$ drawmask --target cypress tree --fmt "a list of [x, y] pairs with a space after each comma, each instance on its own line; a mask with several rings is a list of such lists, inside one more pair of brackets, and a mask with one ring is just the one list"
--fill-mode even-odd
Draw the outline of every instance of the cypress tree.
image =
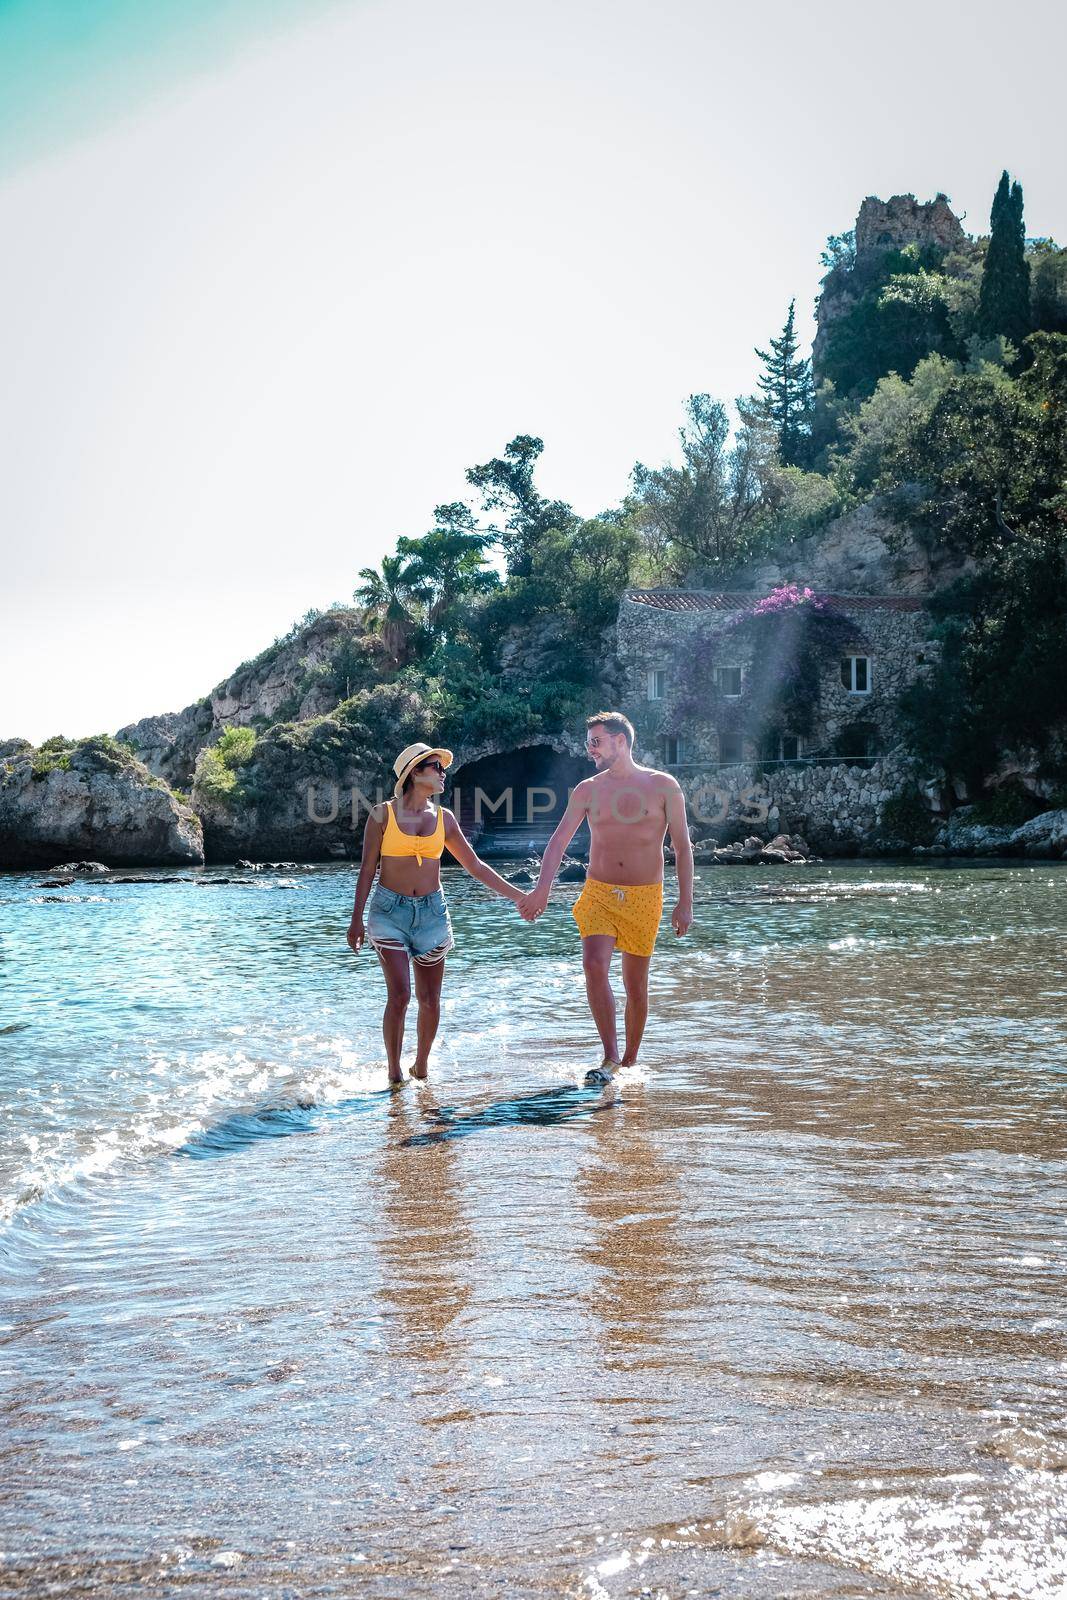
[[778, 455], [783, 464], [797, 464], [808, 431], [813, 392], [810, 360], [797, 358], [799, 343], [795, 331], [795, 298], [790, 304], [787, 318], [780, 337], [770, 341], [770, 352], [756, 350], [766, 369], [758, 379], [760, 394], [755, 413], [773, 424], [777, 435]]
[[991, 234], [983, 268], [978, 309], [978, 332], [987, 337], [1005, 335], [1017, 348], [1031, 331], [1030, 288], [1030, 268], [1025, 256], [1025, 234], [1023, 218], [1023, 190], [1018, 182], [1010, 183], [1006, 169], [1002, 174], [991, 209]]

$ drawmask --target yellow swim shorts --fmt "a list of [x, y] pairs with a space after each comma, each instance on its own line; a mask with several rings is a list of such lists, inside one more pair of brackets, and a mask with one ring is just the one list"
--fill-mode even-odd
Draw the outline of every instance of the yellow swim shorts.
[[613, 936], [620, 951], [647, 958], [653, 954], [662, 913], [663, 887], [661, 882], [645, 885], [614, 886], [587, 877], [584, 888], [571, 909], [582, 938], [599, 935]]

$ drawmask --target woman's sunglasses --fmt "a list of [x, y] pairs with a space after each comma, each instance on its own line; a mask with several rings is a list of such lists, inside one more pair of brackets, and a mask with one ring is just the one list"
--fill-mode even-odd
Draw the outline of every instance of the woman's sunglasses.
[[440, 775], [444, 775], [446, 769], [439, 760], [433, 759], [420, 764], [417, 770], [421, 772], [430, 769], [436, 770]]

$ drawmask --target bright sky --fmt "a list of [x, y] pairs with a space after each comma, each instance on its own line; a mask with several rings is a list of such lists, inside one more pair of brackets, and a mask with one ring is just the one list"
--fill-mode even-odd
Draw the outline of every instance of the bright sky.
[[729, 401], [755, 384], [754, 346], [778, 331], [794, 294], [807, 338], [825, 236], [849, 228], [865, 194], [947, 192], [971, 232], [987, 232], [990, 199], [1004, 165], [1024, 184], [1027, 232], [1067, 240], [1067, 194], [1062, 173], [1063, 10], [1050, 4], [897, 0], [890, 12], [840, 0], [765, 0], [749, 8], [698, 0], [61, 0], [0, 0], [0, 312], [6, 382], [0, 404], [4, 554], [0, 595], [0, 737], [90, 734], [191, 702], [312, 607], [350, 598], [358, 569], [430, 525], [433, 505], [464, 495], [463, 470], [525, 431], [546, 439], [541, 486], [589, 515], [620, 499], [635, 459], [656, 463], [671, 453], [685, 395], [703, 389]]

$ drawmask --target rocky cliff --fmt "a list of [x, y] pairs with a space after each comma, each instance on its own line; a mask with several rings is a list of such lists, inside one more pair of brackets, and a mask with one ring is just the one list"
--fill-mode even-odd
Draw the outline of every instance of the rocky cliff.
[[796, 581], [824, 592], [854, 595], [878, 594], [925, 595], [973, 568], [973, 564], [920, 541], [914, 531], [894, 520], [876, 499], [864, 503], [807, 536], [770, 555], [763, 555], [736, 571], [722, 587], [766, 593], [777, 584]]
[[199, 817], [141, 763], [112, 739], [98, 737], [77, 742], [55, 739], [38, 748], [18, 739], [0, 747], [0, 868], [47, 866], [76, 857], [91, 857], [106, 864], [145, 865], [199, 864], [204, 860], [202, 827]]
[[117, 731], [117, 739], [132, 746], [152, 774], [186, 790], [191, 784], [199, 751], [216, 740], [226, 726], [267, 726], [276, 721], [299, 720], [321, 714], [376, 679], [377, 642], [368, 636], [359, 611], [335, 609], [296, 629], [238, 669], [203, 698], [181, 711], [146, 717]]

